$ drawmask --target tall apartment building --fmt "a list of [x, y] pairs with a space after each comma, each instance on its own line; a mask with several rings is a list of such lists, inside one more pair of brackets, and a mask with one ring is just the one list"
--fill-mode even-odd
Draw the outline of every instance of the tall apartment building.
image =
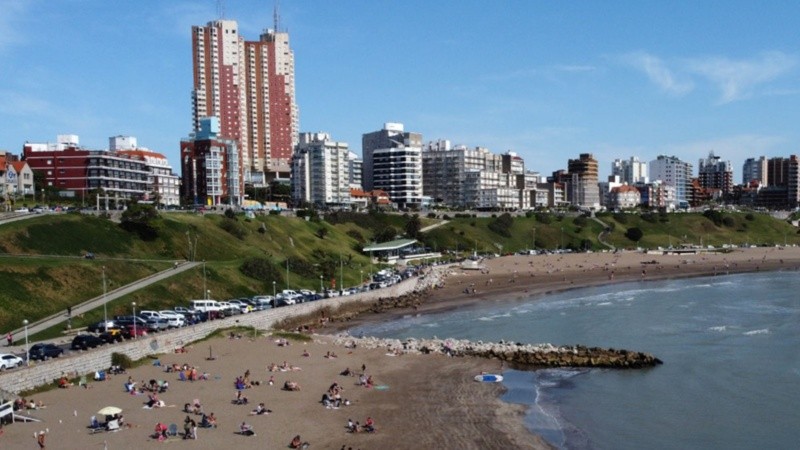
[[688, 205], [691, 194], [691, 183], [693, 168], [691, 164], [683, 161], [674, 156], [659, 155], [656, 160], [651, 161], [649, 164], [650, 179], [654, 181], [661, 181], [666, 184], [675, 187], [675, 198], [679, 206], [684, 206]]
[[351, 189], [363, 190], [363, 160], [356, 154], [352, 152], [349, 152], [348, 157], [348, 172], [349, 184]]
[[568, 182], [567, 191], [568, 199], [573, 205], [594, 208], [600, 207], [600, 195], [598, 181], [598, 163], [591, 153], [579, 154], [579, 159], [569, 159], [567, 172]]
[[289, 44], [289, 33], [279, 31], [276, 13], [275, 29], [265, 30], [258, 41], [247, 41], [239, 34], [237, 22], [232, 20], [216, 20], [205, 25], [192, 27], [193, 59], [194, 72], [192, 97], [193, 107], [193, 130], [200, 131], [200, 121], [206, 117], [217, 117], [220, 122], [220, 134], [237, 142], [239, 162], [246, 180], [264, 182], [267, 178], [287, 177], [294, 148], [298, 141], [299, 115], [295, 99], [294, 56]]
[[486, 178], [475, 178], [483, 181], [477, 185], [473, 185], [468, 189], [465, 184], [468, 173], [479, 171], [495, 173], [501, 173], [503, 165], [502, 156], [491, 153], [488, 149], [480, 147], [470, 148], [461, 145], [453, 147], [447, 139], [429, 142], [423, 150], [422, 155], [423, 192], [426, 196], [431, 197], [434, 201], [457, 207], [477, 207], [480, 189], [497, 187], [498, 180], [492, 177], [493, 182]]
[[301, 133], [297, 147], [292, 160], [292, 168], [291, 187], [292, 197], [295, 202], [307, 202], [322, 208], [349, 208], [351, 203], [350, 192], [349, 152], [348, 143], [333, 141], [328, 133]]
[[221, 134], [221, 127], [217, 117], [208, 117], [200, 120], [200, 129], [191, 136], [181, 141], [181, 164], [182, 172], [181, 195], [185, 201], [189, 203], [213, 206], [220, 205], [242, 205], [244, 190], [244, 184], [239, 163], [239, 152], [237, 146], [237, 141], [227, 138]]
[[775, 157], [767, 160], [767, 188], [759, 192], [760, 204], [773, 208], [794, 208], [800, 205], [800, 161], [796, 155], [792, 155], [788, 157]]
[[422, 164], [422, 134], [412, 132], [405, 132], [403, 124], [397, 123], [385, 123], [383, 130], [363, 134], [362, 139], [363, 165], [363, 182], [365, 191], [380, 190], [386, 191], [392, 201], [400, 208], [419, 207], [422, 201], [423, 191]]
[[733, 192], [733, 173], [730, 161], [723, 161], [711, 151], [706, 159], [699, 159], [698, 174], [699, 183], [702, 188], [719, 190], [724, 198]]
[[765, 155], [758, 158], [747, 158], [743, 164], [742, 184], [747, 185], [752, 181], [756, 181], [766, 185], [767, 181], [767, 161]]
[[626, 160], [620, 159], [616, 159], [612, 162], [611, 169], [611, 176], [618, 176], [621, 183], [626, 183], [630, 185], [638, 184], [640, 183], [645, 184], [649, 182], [647, 163], [640, 161], [638, 157], [634, 156]]

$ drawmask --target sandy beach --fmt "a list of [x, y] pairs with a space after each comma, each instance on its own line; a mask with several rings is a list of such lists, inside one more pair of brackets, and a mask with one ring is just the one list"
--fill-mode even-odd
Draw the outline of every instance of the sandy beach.
[[[549, 448], [543, 441], [523, 428], [524, 407], [500, 402], [502, 385], [473, 382], [472, 377], [481, 371], [496, 372], [503, 370], [499, 361], [465, 358], [450, 358], [440, 355], [388, 355], [385, 350], [340, 347], [333, 344], [331, 335], [317, 334], [310, 343], [293, 342], [288, 346], [279, 346], [271, 336], [212, 339], [189, 347], [189, 353], [160, 355], [161, 366], [148, 364], [101, 382], [90, 382], [88, 388], [57, 389], [29, 397], [45, 404], [45, 408], [29, 412], [41, 423], [17, 423], [4, 427], [0, 445], [7, 448], [39, 448], [33, 434], [45, 429], [47, 448], [93, 448], [130, 449], [163, 445], [200, 448], [232, 446], [236, 448], [288, 448], [291, 438], [299, 434], [313, 449], [446, 448], [473, 449], [500, 448]], [[451, 269], [439, 280], [444, 286], [434, 290], [414, 314], [453, 308], [472, 302], [501, 301], [592, 285], [681, 277], [723, 275], [727, 273], [774, 270], [799, 270], [800, 248], [754, 248], [722, 254], [682, 255], [658, 255], [635, 253], [609, 253], [513, 256], [485, 260], [485, 270]], [[198, 398], [205, 412], [218, 416], [218, 429], [199, 429], [197, 441], [172, 438], [163, 443], [150, 437], [157, 422], [175, 423], [182, 434], [185, 414], [183, 405]], [[139, 384], [152, 379], [169, 381], [170, 388], [160, 396], [167, 406], [153, 409], [143, 408], [148, 396], [127, 394], [123, 386], [129, 375]], [[87, 428], [91, 416], [103, 407], [112, 405], [122, 408], [127, 426], [116, 432], [91, 434]], [[351, 405], [326, 410], [320, 399], [333, 383], [339, 383]], [[179, 381], [177, 374], [164, 371], [172, 363], [198, 367], [199, 373], [208, 373], [208, 381]], [[247, 371], [258, 384], [241, 392], [250, 400], [248, 405], [234, 405], [235, 379]], [[401, 310], [379, 316], [364, 313], [359, 319], [320, 330], [330, 332], [368, 320], [386, 320], [411, 312]], [[374, 433], [348, 433], [345, 427], [349, 419], [363, 423], [372, 416], [378, 431]], [[357, 386], [358, 377], [339, 375], [347, 368], [359, 374], [363, 370], [375, 380], [372, 388]], [[302, 370], [269, 372], [267, 366], [285, 362]], [[243, 420], [254, 427], [256, 437], [236, 434]], [[266, 415], [249, 415], [261, 401], [273, 412]], [[280, 389], [287, 380], [298, 382], [302, 390], [292, 392]], [[325, 358], [328, 351], [336, 354], [337, 358]], [[207, 360], [211, 347], [215, 360]], [[272, 375], [275, 385], [266, 383]], [[201, 416], [189, 415], [198, 422]]]

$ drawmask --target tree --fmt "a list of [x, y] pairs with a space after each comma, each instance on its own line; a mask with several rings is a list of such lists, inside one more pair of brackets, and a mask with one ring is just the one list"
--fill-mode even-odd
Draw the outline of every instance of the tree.
[[414, 215], [410, 217], [405, 227], [405, 231], [408, 236], [415, 239], [419, 236], [422, 225], [421, 221], [418, 214], [414, 214]]
[[636, 227], [631, 227], [633, 228], [628, 228], [625, 234], [626, 237], [632, 241], [636, 242], [640, 241], [643, 236], [643, 232], [640, 228]]
[[158, 212], [153, 205], [139, 203], [135, 201], [128, 205], [127, 209], [122, 213], [120, 226], [127, 231], [137, 233], [142, 240], [154, 240], [158, 235], [158, 230], [153, 221], [158, 218]]

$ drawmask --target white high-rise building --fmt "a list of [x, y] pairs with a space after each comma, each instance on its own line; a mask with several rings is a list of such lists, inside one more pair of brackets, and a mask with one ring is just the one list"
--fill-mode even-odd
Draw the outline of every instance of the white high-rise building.
[[675, 188], [675, 198], [679, 206], [683, 206], [688, 205], [690, 198], [693, 167], [691, 163], [685, 162], [674, 156], [659, 155], [656, 160], [651, 161], [649, 164], [650, 179], [654, 181], [660, 181]]
[[752, 181], [757, 181], [765, 185], [767, 184], [768, 163], [765, 156], [761, 156], [757, 158], [750, 158], [746, 159], [743, 165], [743, 170], [742, 183], [746, 185]]
[[362, 138], [363, 166], [363, 182], [365, 191], [382, 190], [387, 193], [391, 201], [400, 208], [418, 207], [422, 204], [423, 190], [422, 165], [422, 134], [412, 132], [405, 132], [403, 124], [399, 123], [386, 123], [382, 130], [364, 134]]
[[611, 171], [611, 176], [619, 176], [620, 182], [632, 185], [635, 184], [646, 184], [649, 182], [647, 162], [640, 161], [638, 157], [634, 156], [626, 160], [620, 159], [616, 159], [612, 162]]
[[351, 202], [350, 193], [349, 149], [348, 143], [333, 141], [328, 133], [300, 133], [297, 147], [292, 160], [291, 192], [294, 200], [307, 202], [321, 208], [348, 208]]

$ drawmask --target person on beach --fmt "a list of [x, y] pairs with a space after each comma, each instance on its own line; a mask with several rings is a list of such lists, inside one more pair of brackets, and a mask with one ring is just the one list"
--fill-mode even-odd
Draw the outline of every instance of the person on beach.
[[245, 422], [242, 422], [240, 426], [240, 434], [244, 435], [245, 436], [256, 436], [256, 434], [253, 429], [253, 427]]
[[45, 439], [45, 434], [44, 432], [40, 432], [37, 437], [37, 443], [40, 449], [44, 449], [46, 448]]
[[310, 444], [307, 442], [302, 442], [300, 435], [296, 435], [292, 440], [289, 445], [290, 448], [297, 449], [304, 449], [308, 448]]
[[7, 339], [8, 345], [9, 347], [13, 345], [13, 336], [11, 332], [10, 331], [7, 335]]
[[251, 415], [265, 415], [270, 413], [273, 412], [265, 407], [265, 403], [261, 402], [251, 413]]

